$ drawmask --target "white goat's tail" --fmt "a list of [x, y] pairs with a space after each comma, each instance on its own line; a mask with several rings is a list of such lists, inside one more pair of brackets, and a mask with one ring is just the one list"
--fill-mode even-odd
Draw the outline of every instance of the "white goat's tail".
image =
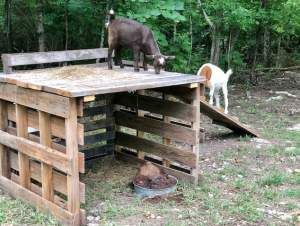
[[228, 80], [229, 78], [233, 73], [232, 69], [229, 69], [225, 74], [227, 78]]

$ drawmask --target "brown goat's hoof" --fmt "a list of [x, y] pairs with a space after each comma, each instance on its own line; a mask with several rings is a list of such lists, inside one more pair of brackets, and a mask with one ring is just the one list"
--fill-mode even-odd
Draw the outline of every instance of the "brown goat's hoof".
[[120, 68], [123, 69], [125, 67], [122, 63], [122, 65], [120, 65]]
[[108, 66], [108, 69], [111, 70], [114, 68], [112, 66]]
[[137, 68], [136, 69], [135, 67], [134, 72], [139, 72], [141, 70]]

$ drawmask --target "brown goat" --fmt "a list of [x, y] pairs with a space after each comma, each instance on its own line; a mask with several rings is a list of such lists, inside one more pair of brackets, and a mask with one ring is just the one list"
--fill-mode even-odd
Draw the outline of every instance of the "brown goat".
[[155, 40], [152, 31], [147, 27], [133, 20], [128, 19], [124, 18], [115, 19], [114, 12], [113, 10], [110, 10], [109, 17], [109, 21], [106, 26], [108, 27], [108, 43], [109, 47], [108, 52], [108, 68], [112, 70], [112, 54], [115, 50], [115, 64], [120, 66], [122, 68], [124, 67], [120, 54], [122, 48], [129, 48], [133, 50], [134, 56], [134, 71], [139, 71], [139, 66], [140, 54], [143, 53], [144, 54], [143, 61], [143, 66], [144, 70], [148, 70], [146, 61], [146, 57], [154, 60], [153, 64], [156, 74], [159, 74], [161, 69], [165, 66], [166, 60], [176, 58], [173, 56], [166, 56], [162, 55], [156, 41]]

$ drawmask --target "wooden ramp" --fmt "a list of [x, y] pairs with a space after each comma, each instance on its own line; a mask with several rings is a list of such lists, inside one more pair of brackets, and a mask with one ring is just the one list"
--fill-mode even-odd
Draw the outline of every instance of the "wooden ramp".
[[248, 135], [256, 137], [259, 137], [259, 134], [255, 131], [239, 121], [240, 120], [235, 119], [231, 116], [225, 114], [217, 108], [212, 106], [207, 102], [203, 100], [201, 100], [200, 111], [207, 116], [212, 119], [214, 124], [216, 124], [224, 126], [241, 135]]

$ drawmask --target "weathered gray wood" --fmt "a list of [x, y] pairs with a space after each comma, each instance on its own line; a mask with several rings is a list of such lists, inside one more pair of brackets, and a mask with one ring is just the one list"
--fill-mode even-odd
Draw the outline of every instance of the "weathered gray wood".
[[95, 130], [102, 129], [108, 127], [110, 127], [114, 125], [114, 118], [110, 117], [110, 118], [101, 119], [101, 120], [92, 121], [84, 123], [84, 131], [87, 132]]
[[41, 90], [48, 92], [70, 97], [77, 97], [120, 92], [137, 90], [187, 84], [205, 81], [199, 76], [162, 71], [161, 74], [157, 75], [152, 71], [142, 72], [137, 73], [132, 71], [132, 69], [120, 69], [108, 70], [107, 67], [97, 67], [97, 65], [85, 65], [83, 66], [70, 66], [62, 68], [55, 68], [29, 71], [12, 74], [8, 74], [0, 76], [0, 81], [5, 83], [16, 84], [23, 87], [32, 89]]
[[162, 158], [182, 164], [190, 167], [195, 168], [196, 166], [196, 154], [191, 152], [187, 150], [184, 150], [169, 146], [161, 144], [131, 135], [119, 132], [116, 132], [116, 144], [122, 146], [138, 150], [142, 150], [142, 151], [156, 155]]
[[28, 107], [46, 112], [55, 115], [66, 118], [69, 114], [69, 98], [44, 92], [39, 92], [34, 90], [26, 89], [19, 87], [10, 84], [0, 83], [0, 98], [2, 99]]
[[133, 108], [138, 108], [142, 110], [149, 111], [153, 113], [159, 114], [176, 118], [181, 119], [187, 121], [191, 121], [195, 120], [196, 113], [196, 109], [194, 106], [177, 102], [170, 101], [142, 95], [136, 95], [125, 93], [116, 94], [115, 100], [115, 104], [117, 104]]
[[92, 49], [72, 50], [62, 51], [42, 52], [26, 53], [6, 54], [2, 54], [2, 59], [5, 67], [17, 66], [26, 65], [30, 65], [48, 63], [62, 62], [71, 61], [88, 60], [102, 58], [107, 58], [107, 48], [97, 49]]
[[99, 133], [98, 134], [90, 135], [84, 137], [84, 141], [85, 145], [87, 145], [102, 141], [111, 140], [115, 138], [115, 133], [112, 131], [109, 132]]
[[141, 131], [151, 133], [167, 138], [171, 140], [175, 140], [180, 142], [187, 143], [193, 145], [196, 143], [196, 132], [190, 128], [184, 127], [161, 121], [143, 117], [138, 117], [130, 113], [122, 112], [116, 112], [115, 115], [116, 124], [122, 126], [132, 128]]
[[100, 157], [104, 156], [113, 152], [113, 145], [111, 144], [106, 144], [108, 145], [103, 145], [87, 149], [81, 151], [85, 153], [85, 160], [88, 160], [92, 158]]

